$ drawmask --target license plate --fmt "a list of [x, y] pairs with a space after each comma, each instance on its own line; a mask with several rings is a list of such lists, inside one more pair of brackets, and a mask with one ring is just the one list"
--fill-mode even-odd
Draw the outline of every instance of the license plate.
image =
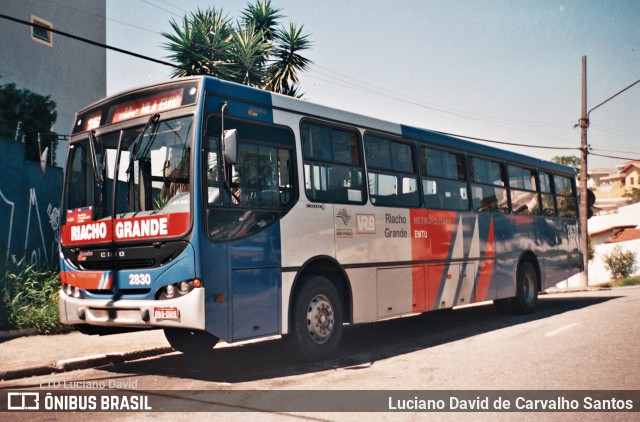
[[156, 307], [154, 309], [154, 318], [157, 320], [167, 319], [171, 320], [175, 320], [179, 319], [180, 313], [178, 307], [164, 307], [160, 308]]

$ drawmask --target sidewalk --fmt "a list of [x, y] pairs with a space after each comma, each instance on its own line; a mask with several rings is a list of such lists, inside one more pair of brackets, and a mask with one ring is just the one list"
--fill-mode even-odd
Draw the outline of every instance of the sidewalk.
[[55, 335], [40, 335], [24, 336], [7, 340], [0, 339], [0, 380], [6, 380], [93, 367], [147, 357], [172, 352], [162, 330], [150, 330], [104, 336], [89, 336], [77, 332]]

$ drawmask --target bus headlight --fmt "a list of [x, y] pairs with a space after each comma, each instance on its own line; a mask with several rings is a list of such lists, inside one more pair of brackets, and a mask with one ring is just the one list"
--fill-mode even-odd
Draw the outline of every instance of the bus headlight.
[[188, 282], [184, 281], [180, 283], [179, 284], [179, 293], [182, 295], [187, 294], [191, 289], [192, 288]]
[[164, 290], [165, 296], [168, 298], [173, 298], [175, 294], [175, 286], [172, 284], [168, 285], [167, 285]]
[[67, 284], [63, 284], [63, 290], [66, 295], [72, 297], [77, 298], [81, 298], [82, 296], [80, 288]]
[[197, 279], [190, 281], [184, 281], [177, 283], [167, 285], [160, 289], [158, 293], [157, 298], [161, 300], [171, 299], [177, 296], [182, 296], [187, 294], [195, 288], [202, 287], [201, 281]]

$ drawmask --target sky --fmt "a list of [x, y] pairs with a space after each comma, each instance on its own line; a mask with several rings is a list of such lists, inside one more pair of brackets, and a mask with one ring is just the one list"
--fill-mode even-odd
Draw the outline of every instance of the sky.
[[[282, 25], [294, 22], [310, 34], [314, 46], [303, 54], [314, 62], [310, 70], [300, 75], [301, 89], [308, 101], [377, 118], [427, 129], [497, 141], [529, 145], [533, 147], [496, 146], [544, 159], [565, 155], [579, 156], [580, 129], [574, 127], [581, 115], [582, 55], [587, 57], [587, 104], [588, 110], [640, 79], [640, 0], [584, 0], [321, 0], [272, 0], [272, 6], [282, 9]], [[184, 15], [197, 9], [220, 8], [234, 21], [249, 2], [226, 0], [107, 0], [107, 44], [168, 62], [163, 32], [171, 32], [170, 20], [181, 21]], [[639, 83], [592, 112], [588, 132], [589, 168], [611, 167], [628, 160], [600, 157], [604, 155], [640, 160], [640, 87]], [[172, 68], [108, 50], [107, 55], [107, 91], [109, 95], [134, 87], [168, 79]]]

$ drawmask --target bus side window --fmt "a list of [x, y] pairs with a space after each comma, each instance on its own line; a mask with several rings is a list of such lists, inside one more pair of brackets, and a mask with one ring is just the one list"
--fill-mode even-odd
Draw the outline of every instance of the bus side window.
[[371, 204], [382, 206], [415, 207], [420, 206], [420, 198], [418, 192], [418, 179], [414, 161], [414, 150], [410, 144], [380, 137], [375, 135], [367, 134], [365, 138], [365, 145], [367, 160], [369, 189]]
[[471, 185], [474, 208], [477, 212], [500, 212], [505, 213], [509, 212], [506, 184], [504, 178], [504, 166], [502, 163], [476, 157], [471, 157], [469, 161], [469, 172], [472, 184]]
[[509, 164], [507, 167], [508, 171], [512, 209], [514, 214], [539, 215], [541, 209], [538, 202], [538, 196], [536, 183], [535, 170]]
[[356, 131], [346, 130], [309, 122], [303, 122], [301, 126], [304, 164], [305, 191], [308, 198], [313, 201], [320, 202], [353, 203], [363, 203], [366, 199], [366, 193], [364, 183], [364, 169], [359, 139]]
[[564, 217], [577, 218], [577, 201], [573, 181], [567, 177], [556, 175], [554, 175], [554, 181], [558, 211], [559, 217]]
[[550, 174], [541, 172], [539, 176], [542, 207], [543, 215], [550, 217], [551, 216], [556, 216], [555, 198], [552, 192], [551, 183], [552, 183], [552, 179]]
[[430, 148], [423, 145], [420, 149], [420, 164], [423, 175], [422, 182], [425, 205], [427, 208], [462, 211], [469, 209], [469, 197], [467, 194], [467, 183], [464, 168], [464, 156], [461, 154]]

